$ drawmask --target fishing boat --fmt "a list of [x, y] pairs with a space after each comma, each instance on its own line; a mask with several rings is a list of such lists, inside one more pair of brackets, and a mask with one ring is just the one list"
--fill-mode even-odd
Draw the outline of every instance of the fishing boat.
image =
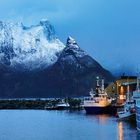
[[140, 131], [140, 95], [139, 82], [137, 77], [137, 87], [136, 91], [133, 92], [133, 97], [135, 101], [136, 105], [136, 120], [137, 130]]
[[134, 120], [136, 111], [135, 108], [135, 103], [133, 97], [131, 92], [130, 94], [129, 88], [129, 84], [128, 82], [127, 87], [126, 100], [124, 105], [123, 108], [119, 108], [117, 112], [117, 115], [116, 115], [118, 118], [118, 120]]
[[64, 102], [61, 102], [56, 105], [57, 110], [61, 110], [70, 108], [70, 105], [69, 104]]
[[60, 101], [55, 103], [53, 101], [46, 104], [44, 108], [44, 109], [49, 110], [62, 110], [70, 108], [70, 107], [69, 103], [68, 103], [63, 100]]
[[99, 77], [97, 77], [96, 82], [96, 89], [95, 91], [92, 89], [91, 88], [90, 95], [89, 97], [85, 97], [84, 100], [84, 107], [85, 109], [87, 114], [103, 114], [110, 113], [110, 109], [112, 100], [110, 99], [104, 89], [104, 79], [101, 80], [101, 87], [99, 83], [100, 81]]
[[140, 99], [137, 99], [136, 102], [136, 118], [137, 130], [140, 131]]
[[134, 102], [126, 102], [122, 110], [121, 108], [120, 108], [117, 113], [118, 120], [131, 120], [131, 121], [135, 119], [136, 109], [135, 111], [135, 106]]

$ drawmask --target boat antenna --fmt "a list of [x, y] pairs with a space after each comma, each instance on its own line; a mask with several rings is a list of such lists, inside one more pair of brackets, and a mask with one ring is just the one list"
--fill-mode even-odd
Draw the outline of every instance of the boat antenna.
[[137, 75], [137, 82], [136, 89], [139, 93], [139, 80]]
[[96, 80], [97, 84], [96, 82], [97, 86], [98, 88], [99, 86], [99, 77], [97, 75]]
[[139, 87], [139, 83], [138, 74], [139, 76], [138, 71], [138, 66], [137, 69], [137, 73], [136, 71], [137, 79], [136, 89], [139, 93], [140, 90]]
[[130, 100], [130, 91], [129, 82], [129, 78], [127, 78], [127, 90], [126, 99], [128, 103]]
[[127, 90], [128, 94], [130, 91], [129, 82], [129, 78], [127, 78]]
[[104, 91], [104, 79], [102, 79], [102, 83], [101, 88], [102, 94]]

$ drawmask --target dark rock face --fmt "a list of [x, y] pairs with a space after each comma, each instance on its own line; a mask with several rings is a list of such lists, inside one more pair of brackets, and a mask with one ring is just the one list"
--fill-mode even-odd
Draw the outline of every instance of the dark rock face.
[[80, 48], [75, 41], [75, 40], [70, 37], [67, 40], [67, 44], [63, 51], [59, 57], [58, 61], [52, 66], [49, 67], [41, 71], [42, 70], [36, 71], [24, 72], [14, 71], [1, 65], [0, 68], [0, 97], [7, 98], [12, 98], [33, 97], [39, 98], [42, 97], [72, 97], [88, 95], [88, 93], [91, 87], [95, 86], [95, 82], [96, 76], [103, 77], [107, 83], [113, 80], [113, 77], [111, 73], [103, 68], [102, 66]]
[[91, 88], [91, 87], [95, 87], [96, 80], [95, 82], [95, 80], [97, 76], [98, 76], [105, 79], [106, 82], [109, 82], [113, 80], [114, 79], [111, 73], [103, 68], [100, 64], [87, 54], [79, 47], [75, 41], [75, 40], [70, 37], [67, 40], [66, 48], [63, 51], [57, 62], [55, 64], [50, 70], [49, 74], [50, 76], [49, 78], [52, 83], [54, 83], [50, 85], [53, 85], [52, 88], [57, 87], [58, 87], [58, 95], [61, 96], [75, 96], [80, 95], [78, 96], [88, 95]]

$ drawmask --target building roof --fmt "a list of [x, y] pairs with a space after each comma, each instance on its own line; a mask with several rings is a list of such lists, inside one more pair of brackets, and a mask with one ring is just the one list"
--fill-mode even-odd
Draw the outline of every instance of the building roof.
[[120, 79], [137, 79], [137, 76], [121, 76]]

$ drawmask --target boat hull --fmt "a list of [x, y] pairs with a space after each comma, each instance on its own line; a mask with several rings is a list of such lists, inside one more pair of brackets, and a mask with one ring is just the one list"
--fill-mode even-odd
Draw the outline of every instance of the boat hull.
[[96, 107], [92, 106], [88, 106], [86, 107], [85, 105], [84, 109], [85, 108], [87, 114], [109, 114], [110, 112], [110, 106], [101, 107], [97, 107], [96, 105]]
[[132, 121], [133, 122], [134, 121], [135, 123], [136, 114], [134, 113], [126, 113], [118, 115], [118, 120], [119, 120], [122, 121], [120, 120], [128, 121]]
[[124, 105], [111, 105], [110, 108], [110, 113], [114, 115], [116, 115], [118, 110], [119, 109], [124, 107]]
[[139, 130], [140, 132], [140, 106], [136, 106], [136, 118], [137, 130]]

